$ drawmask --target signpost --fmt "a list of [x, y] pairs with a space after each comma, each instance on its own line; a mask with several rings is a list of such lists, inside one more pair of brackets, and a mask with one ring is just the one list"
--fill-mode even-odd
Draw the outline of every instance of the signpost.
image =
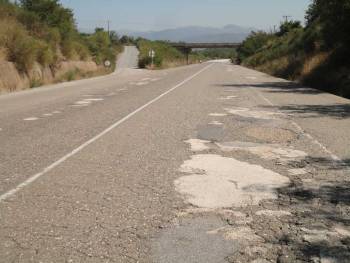
[[153, 70], [154, 66], [154, 62], [155, 52], [152, 48], [149, 52], [149, 57], [151, 57], [151, 67]]

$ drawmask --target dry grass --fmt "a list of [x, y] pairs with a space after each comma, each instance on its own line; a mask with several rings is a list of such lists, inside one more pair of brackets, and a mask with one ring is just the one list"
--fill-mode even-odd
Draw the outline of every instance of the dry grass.
[[7, 55], [8, 57], [7, 51], [4, 47], [0, 47], [0, 62], [2, 60], [3, 61], [7, 60]]
[[308, 58], [305, 62], [301, 73], [301, 77], [307, 76], [314, 71], [314, 69], [321, 65], [322, 64], [328, 59], [331, 54], [330, 52], [322, 52], [324, 53], [319, 53]]
[[270, 61], [255, 68], [259, 71], [264, 72], [271, 75], [274, 75], [281, 70], [283, 70], [287, 68], [289, 64], [289, 61], [288, 56], [286, 56], [276, 59]]

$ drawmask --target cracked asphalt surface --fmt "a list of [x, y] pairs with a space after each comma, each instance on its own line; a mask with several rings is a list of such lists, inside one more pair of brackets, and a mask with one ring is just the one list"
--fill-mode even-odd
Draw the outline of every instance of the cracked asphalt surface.
[[[0, 103], [0, 195], [4, 195], [69, 153], [74, 153], [54, 167], [0, 202], [0, 262], [256, 262], [343, 262], [349, 262], [350, 232], [349, 159], [350, 119], [349, 100], [316, 91], [254, 71], [227, 63], [210, 63], [159, 71], [151, 71], [126, 69], [119, 73], [96, 79], [1, 96]], [[244, 164], [259, 166], [285, 177], [290, 181], [289, 185], [269, 189], [272, 198], [239, 206], [232, 205], [213, 209], [193, 205], [186, 196], [176, 190], [175, 181], [187, 175], [180, 169], [186, 161], [199, 154], [209, 158], [214, 155], [234, 159]], [[73, 151], [127, 116], [131, 116], [77, 152]], [[300, 157], [285, 157], [283, 149], [297, 150], [308, 155]], [[203, 140], [204, 147], [197, 147], [195, 151], [185, 142], [192, 139]], [[266, 191], [258, 186], [249, 185], [240, 191], [253, 195], [257, 191]], [[262, 149], [243, 148], [246, 144], [270, 146]], [[238, 149], [222, 149], [218, 145], [239, 145]], [[238, 175], [234, 182], [236, 188], [240, 188], [241, 180]], [[219, 164], [211, 168], [210, 172], [220, 172]], [[208, 191], [216, 187], [214, 180]], [[192, 171], [206, 176], [203, 171]], [[237, 172], [233, 166], [228, 171]]]

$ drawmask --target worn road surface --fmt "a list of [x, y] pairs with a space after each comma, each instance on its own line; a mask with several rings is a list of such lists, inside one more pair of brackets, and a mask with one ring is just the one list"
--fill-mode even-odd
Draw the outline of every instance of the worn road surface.
[[350, 184], [349, 180], [350, 146], [350, 101], [310, 89], [223, 61], [219, 63], [212, 62], [158, 71], [131, 69], [136, 66], [135, 58], [137, 51], [130, 46], [119, 65], [122, 69], [108, 76], [0, 96], [0, 262], [170, 262], [208, 262], [212, 263], [231, 262], [350, 262]]

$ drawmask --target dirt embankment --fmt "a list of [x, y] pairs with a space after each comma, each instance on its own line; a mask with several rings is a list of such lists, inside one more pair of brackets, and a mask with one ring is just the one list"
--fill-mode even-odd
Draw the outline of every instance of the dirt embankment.
[[18, 71], [14, 63], [8, 61], [0, 60], [0, 93], [3, 93], [22, 90], [39, 86], [46, 84], [54, 83], [64, 81], [68, 81], [101, 73], [104, 69], [103, 67], [99, 66], [93, 61], [62, 61], [55, 67], [44, 67], [37, 63], [35, 63], [31, 70], [25, 73], [22, 73]]

